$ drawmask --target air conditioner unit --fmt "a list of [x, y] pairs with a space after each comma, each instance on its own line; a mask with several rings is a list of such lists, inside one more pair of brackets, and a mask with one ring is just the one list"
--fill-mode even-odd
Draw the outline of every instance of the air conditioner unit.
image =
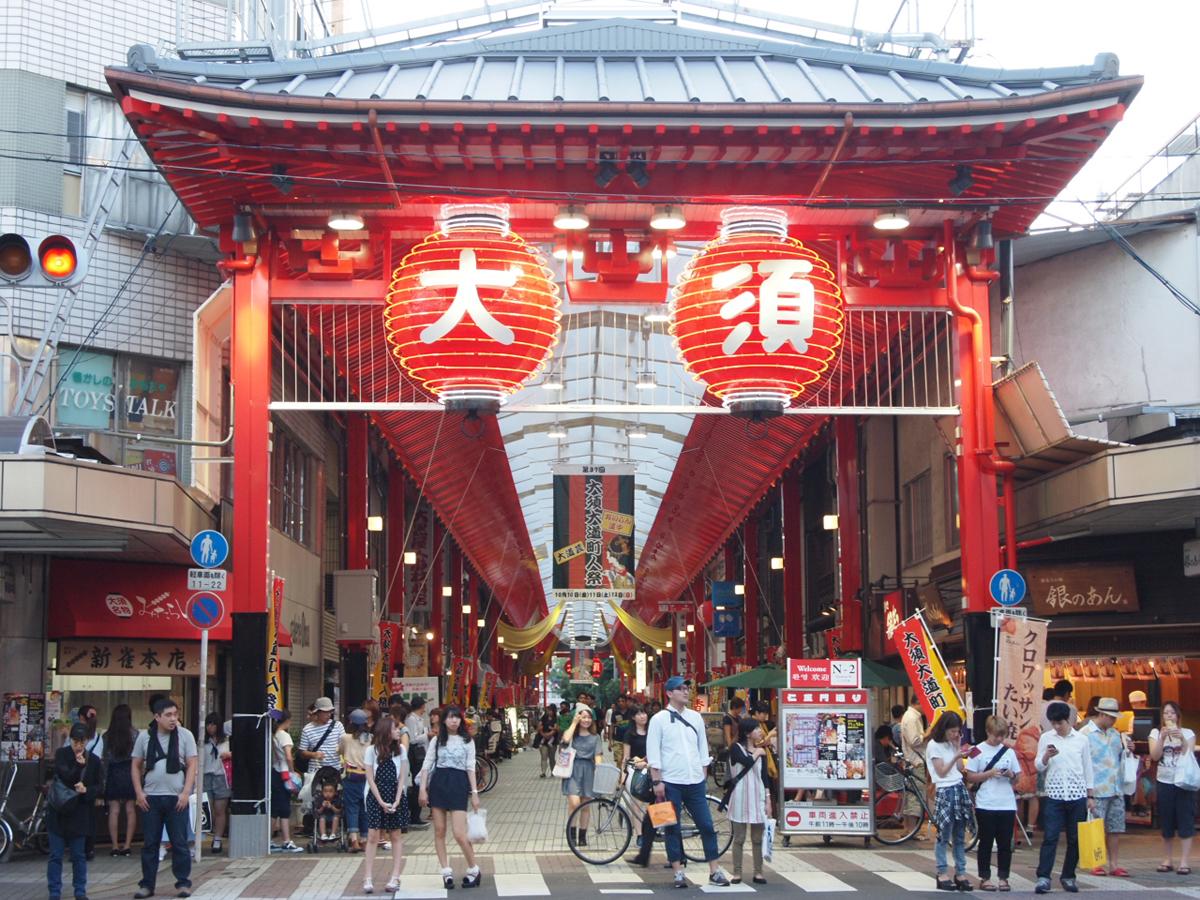
[[378, 625], [380, 617], [380, 607], [378, 597], [378, 577], [375, 570], [342, 570], [332, 572], [334, 608], [336, 620], [336, 634], [338, 642], [376, 642], [379, 636]]

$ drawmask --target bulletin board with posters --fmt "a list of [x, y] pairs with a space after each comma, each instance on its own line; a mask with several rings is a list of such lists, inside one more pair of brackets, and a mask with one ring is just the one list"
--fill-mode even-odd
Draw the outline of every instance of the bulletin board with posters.
[[[857, 689], [785, 689], [780, 692], [779, 725], [781, 787], [786, 795], [797, 792], [802, 799], [785, 799], [782, 805], [781, 832], [785, 834], [857, 835], [867, 837], [874, 832], [872, 804], [859, 802], [863, 792], [870, 789], [872, 727], [868, 690]], [[839, 802], [838, 792], [845, 792]]]

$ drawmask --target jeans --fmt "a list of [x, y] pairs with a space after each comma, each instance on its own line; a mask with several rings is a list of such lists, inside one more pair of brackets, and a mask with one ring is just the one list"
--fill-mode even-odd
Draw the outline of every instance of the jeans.
[[159, 865], [158, 855], [164, 825], [171, 845], [172, 870], [176, 888], [191, 887], [190, 877], [192, 861], [188, 840], [188, 825], [189, 807], [185, 805], [183, 810], [176, 811], [177, 795], [147, 795], [148, 811], [144, 812], [142, 821], [144, 844], [141, 856], [142, 876], [139, 886], [154, 891]]
[[62, 892], [62, 868], [64, 853], [69, 848], [72, 862], [73, 884], [73, 892], [75, 896], [86, 896], [87, 883], [86, 836], [80, 835], [67, 838], [49, 831], [49, 856], [47, 865], [48, 893], [51, 898], [59, 898]]
[[347, 833], [366, 836], [368, 830], [364, 810], [364, 793], [366, 782], [366, 775], [347, 775], [343, 784], [343, 815]]
[[718, 859], [718, 846], [705, 789], [705, 782], [688, 785], [682, 785], [663, 782], [666, 796], [675, 808], [677, 823], [667, 828], [665, 838], [666, 849], [668, 860], [673, 863], [684, 861], [680, 823], [682, 816], [681, 810], [685, 805], [700, 833], [706, 862]]
[[1066, 801], [1046, 797], [1043, 803], [1043, 815], [1044, 831], [1037, 872], [1037, 878], [1050, 878], [1053, 870], [1059, 836], [1065, 829], [1067, 845], [1061, 876], [1068, 879], [1075, 878], [1078, 859], [1078, 824], [1087, 818], [1087, 798]]
[[938, 830], [935, 848], [935, 862], [938, 876], [946, 873], [948, 868], [947, 853], [947, 844], [953, 841], [954, 851], [955, 876], [964, 876], [966, 872], [965, 824], [962, 819], [956, 819], [952, 825], [951, 834], [944, 830]]
[[979, 877], [985, 881], [991, 878], [991, 859], [993, 841], [996, 845], [998, 854], [997, 874], [1000, 880], [1008, 880], [1012, 855], [1012, 844], [1016, 813], [1012, 810], [989, 810], [976, 808], [976, 816], [978, 827], [979, 841], [977, 855]]

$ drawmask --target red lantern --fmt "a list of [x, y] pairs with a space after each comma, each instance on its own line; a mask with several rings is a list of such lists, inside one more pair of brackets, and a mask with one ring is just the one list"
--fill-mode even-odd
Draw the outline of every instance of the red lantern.
[[732, 413], [760, 417], [779, 414], [797, 397], [823, 378], [841, 346], [844, 318], [842, 295], [831, 267], [819, 254], [787, 235], [787, 214], [781, 210], [736, 206], [724, 211], [721, 235], [690, 261], [673, 292], [671, 331], [686, 369], [712, 391]]
[[560, 294], [541, 253], [508, 230], [508, 208], [502, 204], [449, 205], [443, 209], [441, 227], [410, 251], [393, 274], [385, 315], [386, 337], [404, 369], [449, 408], [495, 412], [506, 397], [519, 390], [525, 381], [543, 368], [559, 335]]
[[599, 680], [603, 671], [603, 660], [597, 656], [592, 658], [591, 668], [591, 672], [593, 680]]

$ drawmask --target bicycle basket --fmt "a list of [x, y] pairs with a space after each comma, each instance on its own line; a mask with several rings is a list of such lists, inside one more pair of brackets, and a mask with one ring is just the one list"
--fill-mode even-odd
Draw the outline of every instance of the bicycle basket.
[[615, 793], [618, 787], [620, 771], [617, 766], [607, 763], [596, 764], [593, 780], [593, 792], [598, 795], [607, 795]]
[[905, 787], [905, 779], [903, 774], [894, 764], [884, 762], [874, 764], [875, 784], [878, 789], [885, 791], [902, 791]]

